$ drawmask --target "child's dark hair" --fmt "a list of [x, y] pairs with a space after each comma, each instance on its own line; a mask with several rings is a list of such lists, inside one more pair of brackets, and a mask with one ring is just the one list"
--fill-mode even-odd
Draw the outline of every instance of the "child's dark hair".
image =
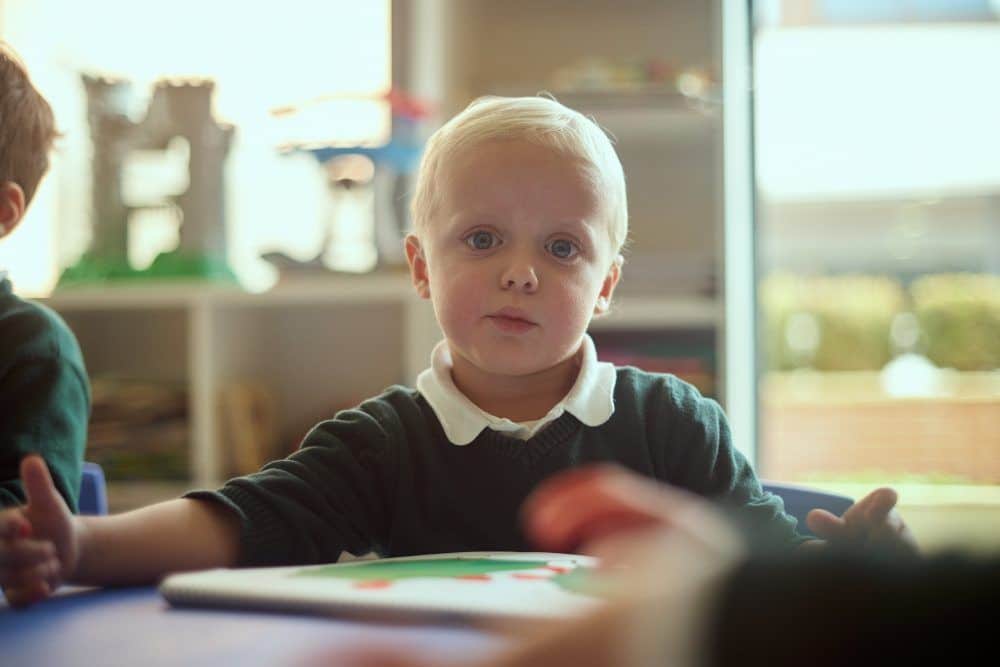
[[49, 167], [49, 153], [57, 133], [51, 107], [45, 99], [34, 87], [22, 61], [7, 43], [0, 41], [0, 182], [14, 182], [23, 190], [26, 204], [30, 202], [42, 177]]

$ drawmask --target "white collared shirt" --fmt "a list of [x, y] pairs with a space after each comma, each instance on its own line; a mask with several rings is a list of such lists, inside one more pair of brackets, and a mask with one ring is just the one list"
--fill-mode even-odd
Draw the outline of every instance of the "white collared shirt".
[[451, 374], [453, 363], [448, 341], [443, 340], [436, 345], [431, 356], [431, 367], [420, 373], [416, 383], [418, 391], [425, 397], [438, 418], [449, 441], [456, 445], [466, 445], [473, 441], [486, 427], [522, 440], [529, 439], [567, 411], [587, 426], [595, 427], [606, 422], [614, 412], [615, 367], [611, 363], [598, 361], [594, 344], [590, 336], [585, 333], [580, 350], [580, 369], [576, 381], [568, 394], [541, 419], [519, 423], [487, 413], [472, 402], [454, 384]]

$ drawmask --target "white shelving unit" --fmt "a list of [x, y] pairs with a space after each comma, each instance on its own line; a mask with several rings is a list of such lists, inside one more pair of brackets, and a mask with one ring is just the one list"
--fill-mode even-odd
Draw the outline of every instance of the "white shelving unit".
[[91, 375], [117, 375], [183, 382], [189, 393], [191, 480], [198, 485], [214, 485], [225, 475], [218, 398], [229, 382], [252, 381], [267, 386], [276, 399], [278, 433], [300, 432], [319, 419], [395, 383], [409, 381], [426, 363], [427, 353], [437, 338], [429, 308], [413, 295], [406, 278], [399, 274], [343, 278], [279, 288], [263, 294], [250, 294], [238, 289], [197, 285], [133, 286], [58, 292], [45, 302], [65, 318], [80, 340]]

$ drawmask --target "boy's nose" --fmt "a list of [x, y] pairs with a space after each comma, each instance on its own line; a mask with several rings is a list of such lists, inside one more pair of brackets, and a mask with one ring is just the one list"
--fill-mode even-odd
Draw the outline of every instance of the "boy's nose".
[[517, 266], [512, 266], [505, 270], [501, 278], [501, 288], [505, 290], [520, 290], [531, 293], [535, 292], [538, 287], [538, 281], [537, 276], [534, 270], [530, 265], [524, 264]]

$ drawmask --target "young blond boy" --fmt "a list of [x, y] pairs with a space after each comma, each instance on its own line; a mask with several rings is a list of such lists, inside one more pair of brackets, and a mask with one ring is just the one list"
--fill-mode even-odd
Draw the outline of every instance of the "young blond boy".
[[481, 98], [455, 117], [431, 137], [420, 170], [413, 206], [415, 230], [405, 244], [416, 293], [430, 300], [445, 337], [414, 389], [395, 387], [313, 428], [296, 453], [222, 487], [117, 516], [71, 518], [51, 491], [44, 466], [29, 457], [21, 469], [30, 500], [27, 507], [0, 515], [0, 536], [25, 536], [0, 542], [0, 579], [10, 599], [20, 605], [43, 597], [62, 581], [92, 584], [150, 583], [167, 572], [212, 567], [331, 562], [343, 554], [395, 556], [432, 552], [529, 547], [517, 520], [521, 503], [539, 483], [560, 470], [607, 460], [739, 509], [746, 523], [772, 540], [792, 544], [803, 542], [777, 498], [763, 492], [749, 464], [731, 445], [728, 427], [719, 406], [676, 378], [598, 362], [586, 330], [593, 316], [607, 311], [620, 275], [628, 222], [624, 175], [610, 141], [595, 123], [552, 100], [541, 98]]
[[[19, 461], [29, 453], [40, 453], [51, 469], [57, 490], [71, 508], [76, 508], [89, 412], [89, 386], [78, 344], [62, 320], [53, 311], [15, 296], [11, 283], [0, 266], [0, 508], [20, 505], [26, 500], [18, 473]], [[0, 242], [19, 225], [48, 166], [48, 155], [56, 134], [53, 115], [48, 103], [33, 86], [22, 63], [7, 45], [0, 41]]]

